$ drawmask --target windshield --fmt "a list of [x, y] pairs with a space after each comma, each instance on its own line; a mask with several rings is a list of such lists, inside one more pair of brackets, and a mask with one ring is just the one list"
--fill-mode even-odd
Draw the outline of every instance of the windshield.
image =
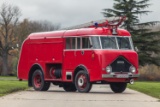
[[128, 37], [117, 37], [117, 38], [119, 49], [132, 49], [131, 46], [131, 45], [130, 41]]
[[100, 37], [102, 46], [102, 49], [118, 49], [116, 42], [116, 38], [114, 37]]
[[118, 49], [127, 50], [131, 50], [133, 49], [132, 42], [131, 38], [129, 37], [124, 37], [120, 36], [122, 37], [113, 36], [109, 36], [105, 37], [99, 36], [99, 37], [97, 36], [95, 37], [91, 37], [92, 44], [94, 49]]

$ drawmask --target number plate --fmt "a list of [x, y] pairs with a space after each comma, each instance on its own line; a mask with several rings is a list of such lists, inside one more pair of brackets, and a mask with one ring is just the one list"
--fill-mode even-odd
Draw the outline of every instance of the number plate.
[[118, 78], [126, 78], [130, 77], [126, 74], [121, 74], [119, 75], [115, 76]]

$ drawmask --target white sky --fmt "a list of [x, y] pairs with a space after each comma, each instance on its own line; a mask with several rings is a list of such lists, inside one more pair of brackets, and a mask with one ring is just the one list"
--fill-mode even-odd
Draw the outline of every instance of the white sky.
[[[22, 15], [20, 19], [22, 20], [25, 18], [27, 18], [31, 20], [46, 20], [56, 24], [60, 24], [62, 28], [63, 27], [67, 27], [76, 25], [81, 24], [95, 20], [104, 19], [103, 15], [101, 13], [103, 8], [112, 8], [114, 2], [112, 1], [114, 0], [0, 0], [0, 7], [3, 2], [11, 4], [18, 6], [21, 9]], [[152, 5], [147, 9], [154, 12], [150, 13], [152, 14], [141, 16], [141, 20], [142, 22], [151, 21], [160, 21], [160, 0], [150, 0], [149, 4], [150, 2]]]

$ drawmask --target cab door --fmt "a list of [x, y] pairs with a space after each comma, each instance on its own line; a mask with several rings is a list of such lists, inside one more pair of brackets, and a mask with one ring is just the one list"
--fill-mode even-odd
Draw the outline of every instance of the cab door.
[[76, 65], [80, 65], [85, 66], [88, 70], [92, 69], [93, 62], [92, 55], [93, 53], [93, 49], [91, 49], [91, 45], [89, 37], [79, 37], [81, 38], [77, 38], [77, 43], [76, 58]]

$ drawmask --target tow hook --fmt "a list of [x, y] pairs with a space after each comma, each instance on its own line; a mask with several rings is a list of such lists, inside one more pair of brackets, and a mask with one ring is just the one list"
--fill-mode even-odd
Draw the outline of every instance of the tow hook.
[[130, 81], [129, 81], [132, 86], [134, 83], [134, 79], [130, 79]]

